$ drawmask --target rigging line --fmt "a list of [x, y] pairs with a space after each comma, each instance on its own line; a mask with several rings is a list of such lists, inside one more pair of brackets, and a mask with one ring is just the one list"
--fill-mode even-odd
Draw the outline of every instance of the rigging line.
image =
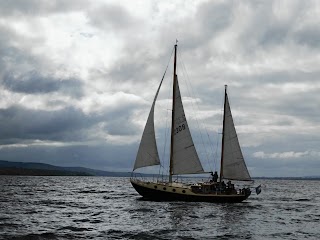
[[[219, 144], [221, 139], [222, 138], [218, 136], [222, 134], [222, 129], [217, 128], [217, 136], [216, 141], [211, 141], [209, 134], [208, 133], [208, 137], [211, 149], [212, 149], [213, 157], [213, 162], [214, 170], [217, 171], [218, 169], [218, 164], [217, 164], [219, 157], [219, 149], [221, 148]], [[224, 105], [223, 98], [218, 98], [223, 100], [221, 100], [220, 115], [220, 119], [222, 119], [218, 122], [223, 122], [223, 103]], [[214, 149], [214, 145], [215, 143], [215, 147]]]
[[[171, 135], [171, 131], [170, 127], [172, 127], [170, 123], [171, 123], [169, 113], [170, 112], [172, 112], [172, 110], [171, 108], [169, 112], [168, 110], [166, 112], [166, 121], [165, 136], [165, 140], [164, 144], [163, 151], [162, 159], [165, 159], [165, 157], [167, 146], [168, 139]], [[170, 99], [172, 99], [172, 91], [168, 91], [167, 104], [166, 109], [168, 109], [169, 109], [169, 105], [171, 105], [171, 103]], [[169, 172], [169, 168], [166, 167], [169, 167], [170, 158], [167, 159], [167, 163], [164, 167], [164, 168], [168, 174]]]
[[[210, 139], [209, 136], [208, 130], [207, 128], [203, 123], [199, 124], [199, 121], [197, 117], [196, 119], [200, 133], [202, 143], [205, 150], [206, 155], [207, 159], [208, 166], [209, 166], [212, 171], [211, 166], [209, 159], [210, 154], [205, 146], [204, 140], [203, 138], [203, 134], [201, 130], [200, 125], [204, 128], [206, 133], [208, 137], [209, 143], [210, 144]], [[191, 94], [192, 92], [193, 96], [198, 96], [198, 94], [195, 94], [193, 91], [193, 87], [191, 86], [191, 82], [187, 71], [184, 63], [183, 60], [181, 60], [182, 63], [186, 73], [187, 79], [189, 83], [191, 90]], [[198, 111], [200, 111], [199, 105], [198, 104], [196, 100], [195, 103], [196, 107], [197, 105]], [[210, 145], [210, 149], [211, 151], [212, 146]], [[194, 107], [193, 105], [193, 101], [192, 103], [192, 107]], [[194, 90], [195, 92], [197, 91], [195, 90]], [[214, 152], [213, 150], [212, 153]], [[180, 58], [182, 59], [182, 57]], [[188, 90], [189, 92], [189, 89]], [[189, 94], [190, 96], [190, 93]]]
[[216, 151], [214, 153], [214, 169], [217, 171], [218, 170], [217, 166], [218, 156], [219, 158], [218, 154], [219, 142], [219, 138], [217, 138], [216, 145]]
[[210, 137], [208, 133], [209, 132], [205, 132], [207, 133], [207, 135], [209, 142], [209, 146], [211, 147], [209, 147], [212, 152], [213, 162], [213, 169], [216, 170], [216, 163], [217, 159], [215, 158], [218, 158], [214, 156], [214, 146], [213, 148], [214, 143], [215, 142], [211, 141]]
[[[219, 143], [221, 139], [219, 136], [220, 133], [218, 133], [223, 131], [221, 130], [220, 132], [218, 128], [217, 130], [217, 134], [216, 141], [215, 140], [211, 140], [207, 127], [205, 125], [205, 128], [209, 142], [210, 147], [209, 147], [212, 152], [213, 162], [213, 166], [214, 170], [218, 170], [217, 167], [217, 163], [219, 156]], [[220, 114], [221, 121], [219, 122], [222, 122], [223, 116], [223, 110], [221, 110], [221, 116]], [[222, 107], [221, 109], [223, 109], [223, 98], [221, 103]], [[216, 142], [216, 144], [215, 148], [214, 146]]]
[[[216, 156], [215, 163], [217, 167], [218, 156], [219, 157], [218, 153], [218, 149], [220, 149], [220, 148], [219, 144], [220, 140], [222, 145], [222, 138], [218, 137], [217, 140], [218, 138], [217, 143], [217, 147], [215, 152], [216, 154]], [[223, 123], [224, 107], [224, 99], [225, 98], [221, 97], [222, 101], [221, 99], [221, 109], [220, 107], [221, 112], [220, 119], [221, 119], [220, 122]], [[221, 131], [218, 130], [218, 134], [219, 136], [219, 132], [221, 132], [221, 135], [223, 130], [221, 127]], [[222, 152], [221, 153], [222, 155]], [[220, 167], [221, 169], [221, 166]]]
[[[192, 99], [192, 95], [195, 96], [195, 95], [192, 89], [193, 89], [190, 82], [191, 82], [188, 74], [184, 63], [181, 55], [179, 51], [179, 57], [181, 64], [186, 76], [187, 81], [185, 81], [187, 86], [188, 93], [191, 99]], [[199, 122], [197, 117], [195, 115], [195, 117], [198, 127], [200, 134], [201, 141], [203, 145], [203, 147], [205, 151], [207, 159], [207, 162], [210, 168], [211, 169], [208, 152], [205, 146], [202, 133]], [[193, 101], [191, 101], [191, 103], [194, 113], [195, 111]], [[196, 103], [195, 103], [198, 109], [199, 112], [200, 110], [199, 106], [196, 101]], [[193, 94], [190, 94], [190, 92], [188, 84], [189, 83], [191, 90], [192, 93]]]
[[[163, 151], [162, 156], [163, 162], [164, 160], [166, 151], [166, 147], [168, 135], [167, 132], [168, 132], [167, 128], [168, 130], [168, 112], [167, 110], [166, 116], [166, 120], [165, 135], [165, 139]], [[173, 47], [171, 53], [171, 54], [166, 67], [165, 72], [163, 76], [161, 81], [163, 81], [164, 78], [167, 71], [172, 57], [174, 52], [175, 47]], [[164, 163], [163, 165], [161, 165], [163, 169], [163, 171], [166, 170], [165, 165]], [[159, 176], [160, 174], [161, 168], [159, 168]], [[167, 106], [168, 108], [168, 104], [167, 102]]]
[[[206, 155], [206, 159], [210, 169], [211, 169], [209, 159], [209, 155], [204, 143], [203, 136], [200, 126], [198, 118], [197, 118], [195, 114], [195, 119], [199, 130], [201, 141]], [[190, 93], [190, 88], [192, 89], [193, 89], [190, 82], [191, 82], [189, 77], [185, 66], [182, 60], [181, 61], [182, 67], [185, 72], [186, 77], [187, 81], [186, 82], [188, 93], [190, 97], [192, 100], [192, 96], [196, 96], [195, 95], [191, 89], [191, 95]], [[191, 103], [193, 111], [196, 112], [195, 109], [193, 101], [191, 100]], [[196, 105], [198, 109], [199, 112], [200, 110], [200, 109], [196, 101]], [[180, 54], [180, 59], [182, 59], [181, 55]], [[189, 86], [190, 84], [190, 87]]]

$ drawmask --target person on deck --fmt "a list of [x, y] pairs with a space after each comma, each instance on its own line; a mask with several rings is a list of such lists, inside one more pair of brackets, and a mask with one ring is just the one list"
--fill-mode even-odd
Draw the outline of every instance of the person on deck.
[[217, 182], [218, 178], [218, 175], [216, 170], [213, 175], [212, 171], [211, 174], [213, 182]]
[[222, 180], [221, 185], [222, 190], [225, 190], [226, 189], [226, 185], [224, 181], [223, 182]]

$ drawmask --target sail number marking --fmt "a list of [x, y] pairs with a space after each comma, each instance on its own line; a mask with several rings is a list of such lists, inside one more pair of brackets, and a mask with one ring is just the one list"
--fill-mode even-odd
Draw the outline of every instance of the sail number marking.
[[175, 128], [175, 134], [176, 134], [184, 130], [185, 130], [186, 126], [185, 128], [185, 124], [183, 124]]

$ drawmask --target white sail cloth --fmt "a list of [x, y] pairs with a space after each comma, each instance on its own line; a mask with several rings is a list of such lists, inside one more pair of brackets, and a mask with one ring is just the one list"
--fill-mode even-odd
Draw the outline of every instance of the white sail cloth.
[[251, 180], [248, 170], [245, 163], [241, 149], [239, 143], [236, 131], [233, 120], [229, 103], [228, 97], [226, 94], [225, 119], [224, 134], [223, 141], [224, 139], [223, 147], [224, 145], [223, 154], [223, 167], [222, 165], [223, 173], [222, 172], [223, 178], [238, 180]]
[[185, 115], [181, 97], [177, 76], [175, 78], [176, 83], [174, 105], [173, 114], [174, 112], [173, 132], [173, 142], [170, 144], [173, 144], [172, 167], [172, 175], [184, 174], [188, 174], [203, 173], [204, 171], [195, 148], [192, 138]]
[[142, 136], [136, 159], [133, 170], [143, 167], [155, 165], [159, 165], [160, 163], [155, 137], [154, 122], [154, 107], [155, 105], [154, 102], [150, 111], [148, 119]]
[[[185, 116], [177, 77], [175, 79], [176, 83], [174, 111], [173, 135], [172, 174], [176, 175], [179, 174], [186, 174], [203, 173], [204, 171], [195, 148], [189, 128]], [[133, 170], [148, 166], [159, 165], [160, 163], [155, 137], [154, 122], [154, 112], [155, 104], [162, 82], [161, 82], [152, 105], [144, 131], [141, 140], [136, 159]]]
[[155, 135], [154, 122], [154, 115], [155, 103], [157, 99], [160, 90], [164, 77], [163, 77], [161, 81], [157, 91], [147, 120], [140, 143], [133, 170], [144, 167], [156, 165], [160, 165], [160, 160], [157, 147]]

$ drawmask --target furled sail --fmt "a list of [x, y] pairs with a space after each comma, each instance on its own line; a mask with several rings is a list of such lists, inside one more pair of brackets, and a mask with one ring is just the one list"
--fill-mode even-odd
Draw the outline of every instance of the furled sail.
[[155, 103], [157, 98], [163, 81], [163, 77], [159, 86], [152, 105], [143, 133], [141, 140], [133, 170], [144, 167], [148, 166], [159, 165], [160, 161], [157, 147], [156, 142], [154, 124], [154, 113]]
[[222, 165], [223, 173], [222, 172], [223, 178], [237, 180], [251, 180], [248, 170], [245, 163], [241, 149], [239, 143], [236, 131], [233, 120], [229, 103], [228, 97], [226, 94], [225, 103], [225, 119], [223, 143], [223, 158]]
[[204, 171], [195, 148], [192, 138], [185, 115], [181, 97], [177, 76], [175, 78], [176, 83], [175, 96], [175, 102], [173, 111], [174, 115], [173, 131], [173, 141], [172, 170], [172, 174], [186, 174], [203, 173]]

